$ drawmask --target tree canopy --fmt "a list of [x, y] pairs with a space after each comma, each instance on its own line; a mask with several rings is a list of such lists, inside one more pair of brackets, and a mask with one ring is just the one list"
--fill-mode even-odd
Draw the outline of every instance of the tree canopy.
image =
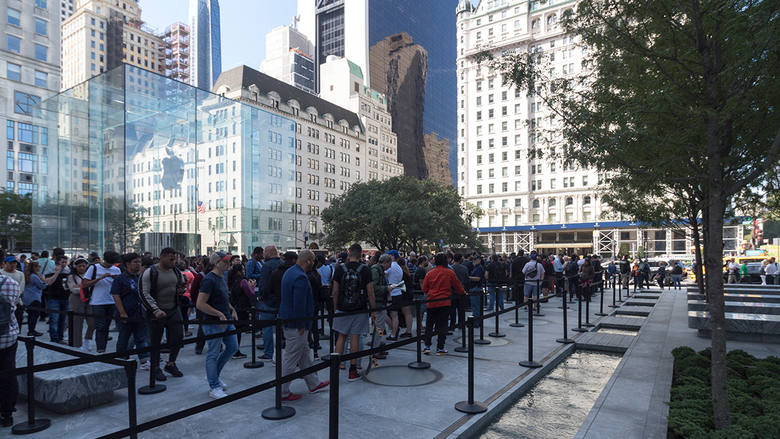
[[21, 195], [3, 190], [0, 193], [0, 224], [4, 224], [0, 229], [0, 237], [8, 240], [8, 246], [11, 251], [15, 251], [14, 248], [18, 243], [31, 243], [32, 239], [32, 198], [30, 194]]
[[[547, 132], [530, 124], [538, 141], [530, 154], [553, 154], [553, 131], [562, 133], [564, 159], [617, 177], [607, 183], [608, 203], [637, 217], [663, 217], [658, 208], [645, 209], [642, 202], [687, 196], [690, 212], [701, 212], [704, 232], [705, 264], [709, 273], [721, 273], [723, 223], [728, 207], [740, 196], [765, 183], [770, 168], [776, 167], [780, 145], [780, 121], [775, 110], [780, 98], [780, 88], [776, 84], [780, 71], [777, 48], [780, 44], [780, 2], [741, 0], [685, 1], [665, 0], [581, 0], [575, 10], [569, 10], [561, 24], [565, 34], [580, 36], [578, 51], [585, 55], [575, 74], [557, 72], [548, 55], [538, 47], [527, 54], [500, 58], [492, 65], [503, 70], [506, 79], [546, 105], [552, 116]], [[712, 332], [712, 368], [714, 425], [718, 429], [728, 428], [730, 421], [727, 387], [725, 325], [722, 276], [706, 276]]]
[[323, 229], [326, 235], [324, 242], [329, 248], [344, 248], [354, 242], [366, 242], [381, 250], [397, 249], [405, 247], [417, 252], [423, 244], [438, 244], [442, 239], [447, 245], [475, 248], [479, 246], [478, 238], [466, 218], [466, 212], [455, 189], [430, 179], [418, 180], [410, 176], [401, 175], [383, 181], [373, 180], [354, 184], [348, 191], [334, 199], [329, 207], [322, 212]]

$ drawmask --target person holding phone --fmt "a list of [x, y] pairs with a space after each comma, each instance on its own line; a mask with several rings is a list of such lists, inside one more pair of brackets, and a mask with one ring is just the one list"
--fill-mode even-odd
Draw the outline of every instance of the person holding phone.
[[111, 288], [114, 278], [121, 273], [120, 269], [114, 265], [119, 261], [120, 255], [114, 251], [106, 251], [103, 255], [102, 262], [90, 266], [85, 273], [82, 285], [85, 289], [93, 289], [89, 303], [93, 314], [99, 315], [105, 317], [95, 317], [96, 349], [98, 354], [105, 353], [109, 336], [108, 336], [111, 319], [115, 312], [115, 303], [111, 292]]

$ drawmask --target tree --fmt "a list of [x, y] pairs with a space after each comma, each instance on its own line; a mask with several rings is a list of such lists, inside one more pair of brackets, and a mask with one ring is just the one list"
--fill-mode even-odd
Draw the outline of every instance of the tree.
[[9, 250], [14, 251], [17, 243], [31, 243], [32, 239], [32, 198], [31, 194], [19, 195], [4, 189], [0, 191], [0, 224], [4, 225], [0, 229], [0, 237], [7, 240]]
[[479, 245], [476, 235], [466, 218], [466, 214], [460, 203], [460, 198], [452, 187], [442, 185], [430, 179], [420, 180], [404, 175], [382, 181], [374, 180], [354, 184], [349, 190], [332, 201], [330, 206], [322, 212], [323, 229], [326, 236], [324, 242], [329, 248], [343, 248], [354, 242], [366, 242], [381, 250], [397, 249], [407, 246], [413, 251], [419, 251], [422, 245], [437, 242], [442, 239], [449, 244], [475, 247]]
[[578, 76], [550, 76], [545, 52], [534, 51], [526, 56], [504, 57], [496, 66], [503, 69], [506, 79], [544, 101], [555, 116], [566, 144], [565, 159], [596, 170], [647, 179], [673, 194], [691, 187], [690, 200], [701, 208], [706, 272], [719, 275], [706, 276], [712, 332], [712, 396], [715, 428], [721, 430], [730, 426], [726, 365], [725, 317], [721, 269], [724, 216], [737, 195], [761, 185], [769, 169], [777, 166], [780, 143], [780, 120], [775, 111], [780, 98], [780, 88], [776, 84], [780, 71], [777, 48], [780, 43], [780, 2], [741, 0], [732, 1], [664, 0], [582, 0], [575, 11], [568, 11], [562, 22], [564, 33], [581, 36], [581, 51], [589, 51]]

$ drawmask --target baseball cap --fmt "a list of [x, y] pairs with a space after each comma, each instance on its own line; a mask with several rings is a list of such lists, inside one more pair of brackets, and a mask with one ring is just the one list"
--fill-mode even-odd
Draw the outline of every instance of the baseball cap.
[[530, 259], [535, 260], [537, 259], [537, 255], [533, 253], [531, 254], [530, 255]]
[[394, 257], [396, 259], [400, 257], [399, 252], [396, 250], [394, 249], [387, 252], [387, 253]]
[[4, 260], [5, 263], [10, 262], [18, 262], [15, 256], [7, 256]]
[[211, 264], [215, 265], [220, 261], [229, 261], [233, 255], [218, 251], [213, 253], [212, 254], [209, 260]]

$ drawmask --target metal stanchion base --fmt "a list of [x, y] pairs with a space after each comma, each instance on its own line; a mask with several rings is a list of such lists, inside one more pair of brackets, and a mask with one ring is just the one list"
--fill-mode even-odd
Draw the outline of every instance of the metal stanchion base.
[[321, 361], [329, 361], [330, 359], [330, 354], [324, 354], [326, 355], [321, 355], [320, 358]]
[[534, 315], [532, 316], [537, 317], [542, 317], [546, 315], [538, 312], [536, 312], [532, 314]]
[[32, 423], [24, 422], [17, 424], [12, 427], [12, 434], [17, 435], [21, 435], [30, 434], [42, 431], [50, 427], [51, 423], [50, 419], [42, 419], [38, 418]]
[[473, 341], [474, 344], [479, 345], [486, 345], [491, 344], [491, 341], [489, 340], [481, 339], [477, 339]]
[[499, 332], [495, 332], [487, 334], [491, 337], [495, 337], [497, 338], [504, 337], [507, 335]]
[[471, 404], [466, 401], [462, 401], [455, 404], [455, 409], [463, 413], [472, 414], [482, 413], [487, 411], [487, 405], [480, 403], [476, 402]]
[[596, 313], [593, 315], [600, 316], [607, 316], [610, 314], [604, 313]]
[[408, 363], [408, 367], [412, 369], [427, 369], [431, 367], [431, 364], [427, 362], [422, 361], [418, 362], [414, 361], [416, 362], [412, 362]]
[[149, 386], [145, 386], [138, 388], [138, 393], [142, 395], [148, 395], [153, 394], [160, 393], [166, 390], [166, 385], [157, 384], [153, 387]]
[[543, 364], [533, 361], [522, 361], [518, 364], [521, 366], [529, 368], [538, 368], [543, 366]]
[[516, 328], [524, 327], [525, 325], [521, 323], [510, 323], [509, 326], [512, 327], [518, 327]]
[[561, 306], [556, 307], [559, 309], [565, 309], [570, 310], [573, 309], [567, 306], [565, 307]]
[[595, 324], [589, 323], [584, 323], [583, 326], [587, 328], [591, 328], [596, 326]]
[[575, 341], [571, 339], [567, 338], [560, 338], [555, 341], [559, 343], [568, 344], [575, 343]]
[[261, 414], [262, 418], [269, 420], [280, 420], [289, 418], [296, 414], [296, 410], [292, 407], [287, 406], [283, 406], [278, 409], [274, 407], [263, 410]]
[[464, 353], [468, 353], [469, 352], [468, 347], [458, 346], [453, 349], [454, 352]]
[[613, 308], [620, 308], [620, 306], [618, 305], [608, 305], [608, 307]]
[[585, 328], [581, 328], [580, 327], [576, 328], [572, 328], [571, 331], [578, 332], [588, 332], [589, 330]]
[[250, 361], [249, 362], [245, 362], [243, 365], [244, 368], [251, 369], [259, 368], [264, 367], [264, 362]]

